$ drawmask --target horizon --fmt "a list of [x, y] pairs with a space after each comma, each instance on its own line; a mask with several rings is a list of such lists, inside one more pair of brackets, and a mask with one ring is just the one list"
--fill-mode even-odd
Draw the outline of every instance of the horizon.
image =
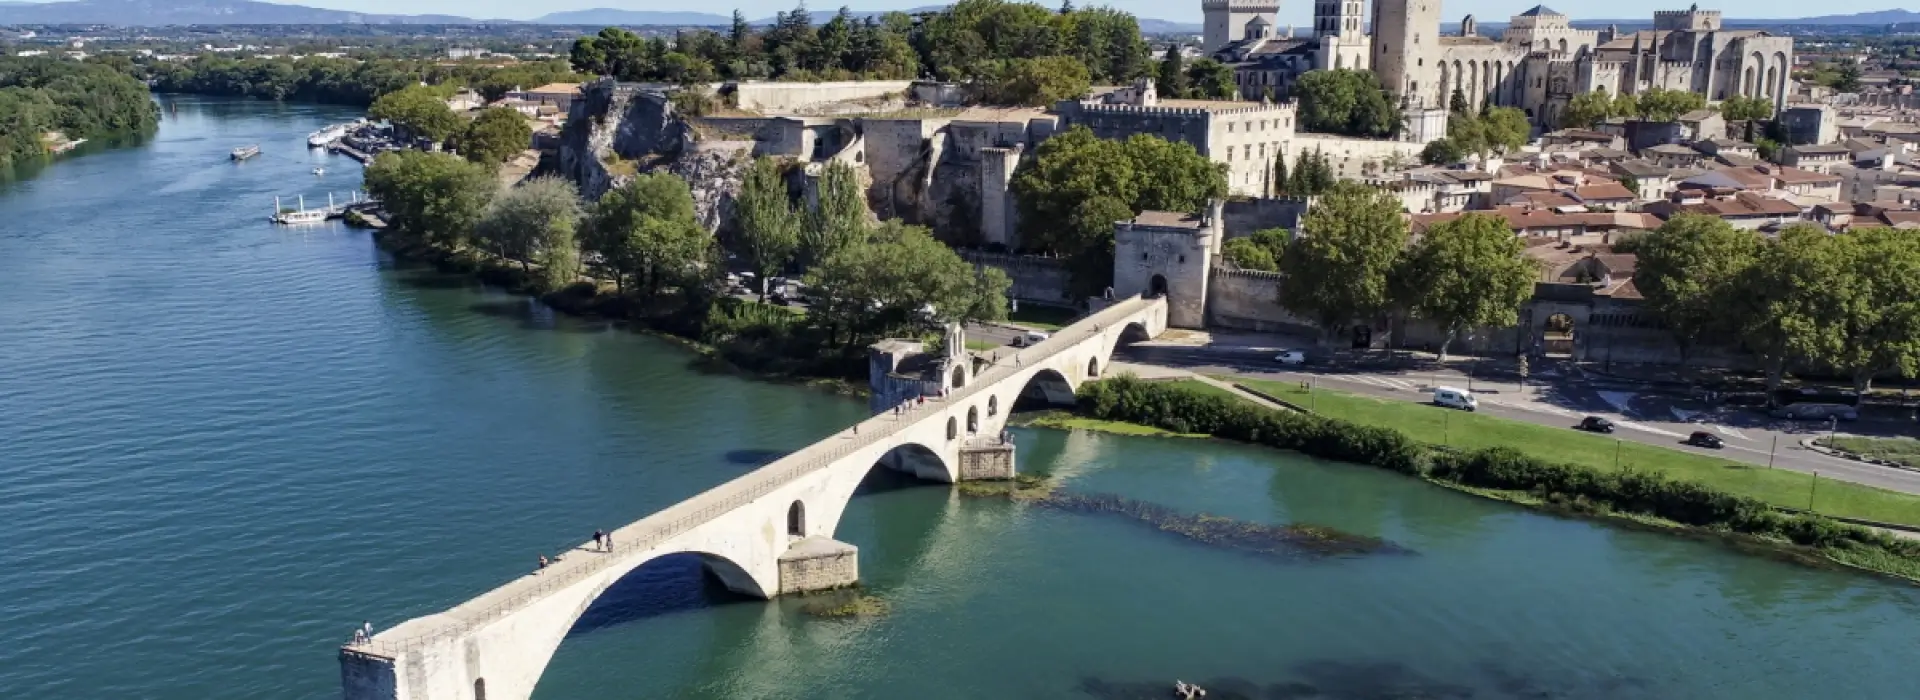
[[[658, 0], [561, 0], [537, 6], [537, 12], [527, 12], [528, 5], [507, 0], [414, 0], [402, 11], [386, 0], [253, 0], [258, 2], [385, 15], [452, 15], [473, 19], [532, 20], [551, 13], [601, 9], [624, 11], [705, 13], [726, 17], [735, 8], [686, 7], [687, 3]], [[1819, 14], [1809, 14], [1809, 9], [1783, 0], [1764, 0], [1743, 5], [1736, 14], [1728, 5], [1702, 4], [1707, 9], [1720, 9], [1728, 20], [1771, 20], [1903, 10], [1902, 6], [1872, 8], [1863, 0], [1825, 7]], [[1133, 13], [1136, 17], [1198, 25], [1202, 19], [1198, 0], [1104, 0], [1096, 2], [1076, 2], [1076, 6], [1107, 6]], [[1600, 12], [1586, 11], [1580, 6], [1590, 4], [1555, 3], [1548, 6], [1577, 22], [1597, 20], [1651, 20], [1654, 11], [1685, 8], [1678, 0], [1630, 0], [1624, 3], [1610, 3]], [[1495, 3], [1490, 0], [1466, 0], [1443, 4], [1441, 22], [1454, 23], [1470, 13], [1485, 24], [1499, 24], [1537, 4], [1540, 0]], [[810, 11], [832, 11], [844, 5], [856, 12], [901, 10], [947, 3], [925, 0], [873, 0], [869, 2], [807, 3]], [[741, 0], [730, 4], [756, 20], [795, 8], [795, 0]], [[1311, 28], [1312, 3], [1303, 1], [1282, 2], [1279, 17], [1283, 24]], [[0, 0], [0, 4], [49, 4], [74, 0]], [[1176, 5], [1187, 5], [1185, 11], [1176, 11]], [[1045, 5], [1045, 0], [1026, 0]]]

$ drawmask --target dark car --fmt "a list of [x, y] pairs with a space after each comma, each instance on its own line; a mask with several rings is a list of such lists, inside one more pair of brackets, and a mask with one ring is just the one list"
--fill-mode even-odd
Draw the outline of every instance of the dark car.
[[1578, 427], [1582, 430], [1591, 432], [1604, 433], [1610, 433], [1614, 432], [1615, 426], [1613, 422], [1603, 417], [1597, 416], [1587, 416], [1581, 422]]
[[1718, 449], [1723, 447], [1724, 443], [1720, 437], [1711, 433], [1703, 431], [1694, 431], [1686, 440], [1687, 444], [1701, 447]]

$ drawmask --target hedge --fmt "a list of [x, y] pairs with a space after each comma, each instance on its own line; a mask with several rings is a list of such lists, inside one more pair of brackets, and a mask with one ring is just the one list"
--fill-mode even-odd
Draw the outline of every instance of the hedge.
[[1295, 451], [1315, 457], [1374, 465], [1394, 471], [1479, 488], [1527, 492], [1548, 501], [1572, 504], [1583, 508], [1651, 516], [1687, 525], [1783, 539], [1805, 546], [1847, 549], [1865, 546], [1907, 559], [1920, 560], [1920, 542], [1892, 537], [1882, 532], [1821, 517], [1784, 513], [1757, 499], [1734, 495], [1697, 483], [1670, 479], [1655, 473], [1636, 471], [1602, 471], [1585, 466], [1545, 461], [1505, 447], [1457, 453], [1422, 444], [1394, 429], [1368, 426], [1308, 414], [1277, 411], [1225, 396], [1195, 392], [1176, 385], [1123, 376], [1083, 385], [1078, 398], [1081, 410], [1097, 418], [1143, 424], [1183, 433], [1197, 433]]

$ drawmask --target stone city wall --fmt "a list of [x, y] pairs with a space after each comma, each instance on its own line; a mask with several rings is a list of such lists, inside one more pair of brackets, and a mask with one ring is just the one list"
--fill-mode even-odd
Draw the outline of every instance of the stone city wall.
[[1324, 154], [1338, 179], [1358, 180], [1382, 172], [1384, 163], [1397, 157], [1403, 165], [1418, 164], [1419, 154], [1426, 144], [1392, 140], [1356, 138], [1323, 134], [1303, 133], [1296, 135], [1287, 145], [1290, 169], [1302, 154], [1317, 150]]
[[1207, 314], [1210, 326], [1227, 329], [1263, 332], [1317, 334], [1313, 324], [1290, 313], [1279, 305], [1281, 275], [1276, 273], [1231, 269], [1216, 264], [1211, 270], [1212, 282], [1208, 289]]
[[786, 82], [757, 82], [739, 83], [734, 86], [735, 105], [744, 110], [768, 112], [788, 111], [837, 102], [875, 98], [906, 93], [913, 85], [913, 81], [847, 81], [839, 82], [804, 83]]
[[1073, 305], [1074, 301], [1069, 294], [1070, 273], [1064, 259], [1038, 256], [1030, 256], [970, 250], [960, 250], [961, 257], [977, 267], [994, 267], [1006, 273], [1012, 282], [1009, 293], [1012, 298], [1024, 301], [1032, 301], [1055, 305]]

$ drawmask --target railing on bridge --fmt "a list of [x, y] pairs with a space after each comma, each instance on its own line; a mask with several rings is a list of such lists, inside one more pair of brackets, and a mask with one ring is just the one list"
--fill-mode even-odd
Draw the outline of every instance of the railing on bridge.
[[[342, 647], [349, 652], [389, 656], [424, 647], [440, 639], [461, 636], [494, 621], [544, 596], [609, 568], [624, 555], [645, 551], [789, 484], [803, 476], [893, 436], [915, 424], [928, 409], [917, 409], [899, 417], [885, 412], [863, 421], [857, 433], [840, 432], [789, 456], [692, 497], [613, 533], [615, 543], [611, 552], [585, 552], [577, 550], [527, 578], [518, 579], [479, 597], [476, 602], [505, 589], [513, 589], [504, 599], [492, 601], [478, 610], [463, 610], [464, 605], [440, 614], [456, 619], [427, 632], [398, 639], [375, 639]], [[1138, 311], [1153, 300], [1138, 297], [1116, 303], [1013, 354], [1015, 364], [996, 363], [967, 385], [943, 398], [928, 397], [934, 407], [968, 399], [998, 382], [1040, 364]], [[711, 498], [721, 499], [680, 515], [672, 512], [688, 503], [703, 502]], [[657, 518], [667, 518], [659, 523], [648, 523]]]

